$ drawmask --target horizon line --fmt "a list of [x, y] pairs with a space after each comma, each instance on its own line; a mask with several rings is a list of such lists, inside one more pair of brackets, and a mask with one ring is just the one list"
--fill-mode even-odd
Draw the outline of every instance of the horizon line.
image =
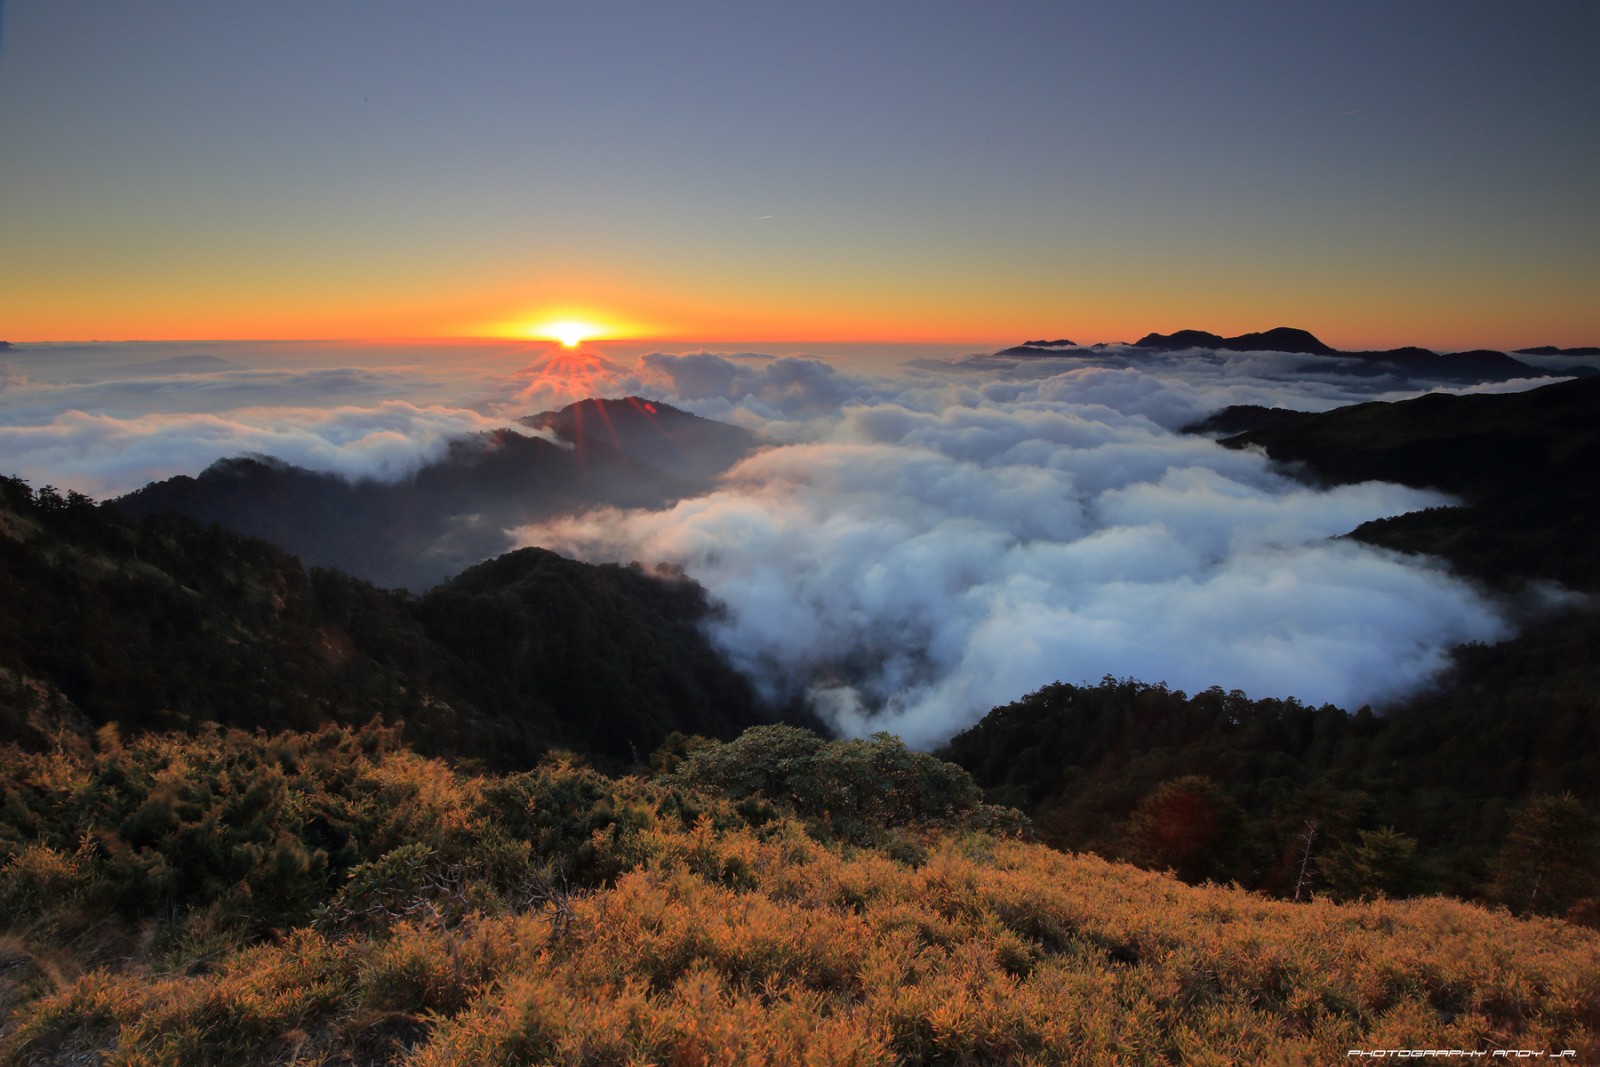
[[[507, 334], [438, 334], [401, 336], [275, 337], [151, 337], [36, 339], [12, 341], [0, 337], [0, 343], [11, 349], [35, 346], [144, 345], [171, 344], [250, 344], [419, 345], [449, 343], [494, 344], [503, 343], [562, 345], [558, 339]], [[861, 346], [928, 346], [951, 347], [975, 345], [989, 353], [1026, 344], [1026, 340], [999, 342], [969, 338], [889, 340], [885, 339], [746, 337], [723, 338], [680, 336], [588, 337], [577, 347], [593, 345], [735, 345], [810, 346], [840, 345]], [[1548, 342], [1512, 348], [1480, 345], [1462, 348], [1441, 348], [1404, 341], [1390, 348], [1418, 347], [1444, 354], [1478, 350], [1498, 351], [1509, 354], [1545, 346]], [[1138, 342], [1122, 339], [1074, 343], [1074, 347], [1133, 346]], [[1330, 345], [1336, 351], [1382, 351], [1370, 348], [1345, 349]], [[1587, 345], [1550, 345], [1557, 348], [1600, 347]], [[1303, 329], [1298, 327], [1272, 327], [1267, 329]], [[997, 350], [982, 347], [998, 343]], [[1147, 331], [1142, 337], [1162, 331]]]

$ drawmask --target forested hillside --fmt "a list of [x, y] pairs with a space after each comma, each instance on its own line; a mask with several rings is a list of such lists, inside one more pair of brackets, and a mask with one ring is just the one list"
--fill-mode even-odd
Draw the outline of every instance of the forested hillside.
[[1432, 394], [1400, 402], [1359, 404], [1254, 429], [1222, 441], [1230, 447], [1262, 447], [1270, 457], [1332, 483], [1382, 480], [1445, 490], [1462, 498], [1462, 506], [1429, 510], [1366, 524], [1354, 533], [1358, 539], [1387, 547], [1442, 556], [1463, 572], [1503, 588], [1530, 577], [1552, 579], [1580, 589], [1600, 592], [1600, 556], [1593, 551], [1600, 503], [1600, 377], [1588, 377], [1512, 394], [1453, 395]]
[[109, 722], [127, 731], [222, 726], [311, 729], [326, 723], [405, 722], [406, 737], [424, 753], [482, 758], [498, 766], [527, 766], [552, 745], [570, 746], [615, 761], [635, 760], [675, 729], [725, 737], [766, 717], [745, 680], [720, 661], [698, 629], [710, 609], [703, 590], [686, 578], [615, 566], [589, 566], [533, 549], [503, 555], [420, 597], [381, 589], [331, 570], [305, 570], [295, 558], [265, 543], [181, 519], [132, 520], [82, 497], [0, 479], [0, 592], [9, 610], [0, 619], [0, 722], [5, 740], [35, 749], [56, 748]]
[[[1255, 700], [1216, 689], [1191, 696], [1157, 685], [1107, 679], [1097, 686], [1052, 685], [991, 713], [939, 753], [970, 770], [995, 802], [1015, 805], [1031, 815], [1040, 840], [1065, 850], [1089, 850], [1175, 873], [1188, 882], [1230, 882], [1291, 899], [1323, 894], [1343, 899], [1447, 893], [1600, 925], [1600, 747], [1593, 692], [1539, 701], [1536, 692], [1475, 693], [1472, 681], [1383, 717], [1273, 699]], [[1473, 677], [1486, 677], [1493, 664], [1479, 664]]]

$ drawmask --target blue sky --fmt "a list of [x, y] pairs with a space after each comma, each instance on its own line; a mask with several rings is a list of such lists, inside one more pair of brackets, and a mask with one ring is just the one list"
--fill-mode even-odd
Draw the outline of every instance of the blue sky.
[[402, 336], [492, 332], [566, 308], [618, 325], [619, 331], [663, 337], [1003, 341], [1043, 332], [1099, 341], [1192, 325], [1227, 332], [1292, 323], [1342, 344], [1514, 345], [1600, 341], [1600, 208], [1592, 190], [1600, 165], [1600, 7], [1593, 4], [779, 4], [277, 3], [14, 0], [3, 7], [0, 100], [0, 336], [19, 338]]

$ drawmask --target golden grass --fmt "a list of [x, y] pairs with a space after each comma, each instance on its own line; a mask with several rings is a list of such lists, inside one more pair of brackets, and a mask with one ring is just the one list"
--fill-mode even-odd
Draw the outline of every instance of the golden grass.
[[427, 1066], [494, 1064], [1332, 1063], [1354, 1048], [1576, 1049], [1581, 1063], [1600, 1056], [1600, 935], [1558, 921], [1526, 920], [1443, 898], [1351, 905], [1279, 902], [1221, 886], [1189, 887], [1156, 873], [978, 833], [929, 835], [927, 861], [910, 867], [875, 851], [818, 844], [795, 822], [719, 830], [705, 817], [689, 829], [643, 828], [626, 844], [637, 865], [609, 887], [570, 899], [565, 926], [549, 923], [553, 909], [474, 915], [455, 925], [405, 921], [369, 938], [311, 929], [229, 955], [213, 972], [160, 977], [129, 969], [97, 969], [21, 1009], [0, 1050], [13, 1063], [51, 1063], [96, 1050], [114, 1065], [391, 1062]]

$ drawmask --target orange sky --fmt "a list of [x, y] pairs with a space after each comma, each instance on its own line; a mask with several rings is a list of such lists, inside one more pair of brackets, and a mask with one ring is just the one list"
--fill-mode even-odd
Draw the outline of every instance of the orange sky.
[[0, 340], [431, 338], [509, 331], [552, 317], [590, 317], [628, 335], [695, 344], [745, 339], [1002, 344], [1044, 335], [1094, 343], [1192, 327], [1227, 334], [1289, 324], [1346, 349], [1414, 344], [1442, 348], [1600, 345], [1600, 138], [1595, 137], [1600, 6], [1399, 5], [1179, 5], [1155, 19], [1130, 7], [1050, 5], [995, 14], [976, 5], [918, 19], [891, 5], [633, 8], [622, 23], [585, 8], [492, 4], [461, 11], [352, 0], [321, 13], [316, 35], [280, 6], [172, 0], [158, 19], [114, 7], [89, 18], [75, 2], [0, 7]]
[[1147, 332], [1194, 328], [1227, 335], [1282, 325], [1304, 327], [1335, 347], [1356, 348], [1417, 344], [1443, 349], [1593, 344], [1600, 340], [1589, 313], [1555, 288], [1510, 305], [1489, 300], [1489, 294], [1455, 290], [1386, 296], [1379, 285], [1311, 297], [1283, 290], [1266, 299], [1239, 299], [1213, 285], [1129, 298], [1102, 284], [1075, 297], [982, 290], [965, 297], [948, 284], [917, 292], [815, 285], [804, 303], [762, 286], [719, 290], [718, 299], [692, 292], [669, 292], [657, 297], [600, 284], [593, 293], [569, 285], [557, 299], [518, 298], [515, 285], [491, 284], [480, 298], [468, 292], [428, 292], [421, 283], [375, 292], [358, 287], [276, 286], [269, 292], [198, 280], [175, 291], [132, 283], [108, 285], [93, 301], [82, 301], [83, 288], [18, 293], [2, 299], [4, 338], [13, 342], [79, 340], [414, 338], [458, 336], [541, 336], [541, 326], [560, 319], [592, 323], [594, 336], [691, 344], [759, 339], [784, 342], [969, 343], [979, 347], [1008, 345], [1034, 336], [1069, 337], [1082, 343], [1136, 339]]

